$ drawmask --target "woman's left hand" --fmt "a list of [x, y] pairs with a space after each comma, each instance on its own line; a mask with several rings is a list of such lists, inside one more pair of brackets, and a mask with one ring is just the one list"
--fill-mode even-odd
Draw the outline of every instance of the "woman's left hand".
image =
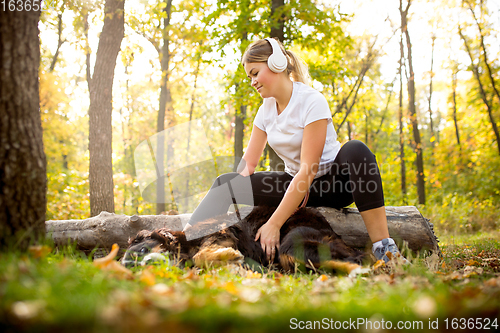
[[280, 241], [280, 228], [269, 222], [267, 222], [258, 230], [256, 234], [255, 241], [257, 241], [260, 237], [261, 246], [267, 256], [269, 261], [272, 262], [274, 259], [276, 253], [276, 249], [280, 250], [279, 249]]

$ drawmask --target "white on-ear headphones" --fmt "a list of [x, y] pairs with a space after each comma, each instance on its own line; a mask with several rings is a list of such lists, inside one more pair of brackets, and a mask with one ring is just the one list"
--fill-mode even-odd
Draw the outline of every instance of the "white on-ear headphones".
[[273, 52], [269, 57], [267, 61], [268, 66], [271, 71], [276, 73], [280, 73], [282, 72], [287, 68], [288, 62], [286, 57], [280, 48], [279, 45], [275, 39], [271, 38], [265, 38], [271, 45]]

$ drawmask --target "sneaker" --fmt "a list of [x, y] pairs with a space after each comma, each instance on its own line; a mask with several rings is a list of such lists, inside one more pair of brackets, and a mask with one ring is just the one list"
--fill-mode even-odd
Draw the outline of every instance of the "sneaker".
[[390, 244], [389, 239], [382, 239], [382, 245], [374, 250], [373, 253], [377, 260], [384, 260], [385, 264], [392, 260], [400, 261], [404, 264], [409, 264], [409, 262], [406, 258], [402, 256], [396, 244], [394, 243]]

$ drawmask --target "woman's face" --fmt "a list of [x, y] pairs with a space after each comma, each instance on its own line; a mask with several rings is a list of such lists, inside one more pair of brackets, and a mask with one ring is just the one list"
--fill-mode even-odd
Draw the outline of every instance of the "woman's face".
[[244, 68], [247, 75], [251, 81], [251, 86], [255, 88], [262, 98], [274, 97], [274, 91], [276, 88], [276, 80], [278, 75], [270, 70], [265, 62], [257, 62], [255, 63], [245, 63]]

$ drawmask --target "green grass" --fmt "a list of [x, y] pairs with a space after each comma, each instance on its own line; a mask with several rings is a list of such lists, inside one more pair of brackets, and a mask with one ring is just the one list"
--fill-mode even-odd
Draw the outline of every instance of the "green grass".
[[263, 275], [251, 273], [240, 267], [232, 266], [200, 270], [162, 266], [134, 269], [131, 277], [96, 268], [90, 259], [69, 248], [37, 258], [29, 253], [0, 253], [0, 332], [29, 332], [138, 332], [163, 330], [171, 332], [276, 332], [316, 324], [317, 329], [333, 329], [342, 323], [348, 332], [354, 327], [366, 329], [368, 324], [357, 326], [352, 324], [370, 321], [372, 325], [391, 325], [394, 330], [399, 321], [416, 331], [429, 331], [429, 323], [438, 320], [438, 331], [445, 331], [448, 318], [448, 331], [461, 325], [457, 318], [498, 318], [500, 310], [500, 245], [498, 234], [479, 234], [471, 236], [447, 236], [442, 241], [443, 258], [414, 259], [411, 267], [383, 268], [364, 276], [352, 278], [345, 276], [334, 276], [318, 272], [314, 274], [298, 273], [286, 276], [269, 270]]

